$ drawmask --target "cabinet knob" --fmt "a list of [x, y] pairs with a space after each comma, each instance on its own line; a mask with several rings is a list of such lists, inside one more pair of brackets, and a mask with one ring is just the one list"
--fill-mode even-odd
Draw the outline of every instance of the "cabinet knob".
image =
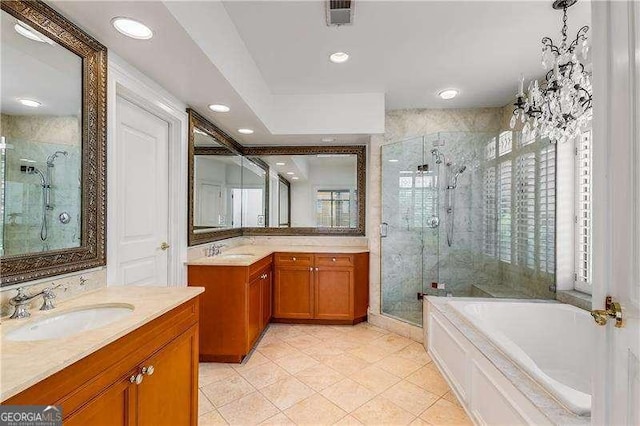
[[336, 258], [335, 257], [331, 259], [333, 260], [331, 261], [336, 262]]
[[130, 382], [133, 383], [137, 384], [135, 385], [139, 385], [142, 383], [143, 379], [143, 375], [140, 373], [136, 375], [132, 375], [130, 378]]
[[315, 269], [316, 273], [319, 269], [317, 266]]
[[296, 257], [292, 257], [292, 261], [296, 261], [298, 259]]
[[313, 269], [315, 268], [311, 267], [310, 268], [310, 272], [313, 272]]
[[145, 375], [149, 375], [149, 376], [153, 374], [155, 370], [152, 364], [147, 367], [143, 367], [141, 371], [142, 374]]

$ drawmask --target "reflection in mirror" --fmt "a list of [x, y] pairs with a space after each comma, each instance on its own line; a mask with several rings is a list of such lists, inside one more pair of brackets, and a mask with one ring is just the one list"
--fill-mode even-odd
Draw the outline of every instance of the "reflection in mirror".
[[1, 21], [1, 59], [2, 63], [0, 121], [0, 256], [12, 256], [81, 246], [81, 166], [82, 144], [82, 59], [18, 19], [2, 10]]
[[194, 222], [194, 233], [203, 233], [215, 230], [242, 227], [240, 197], [235, 195], [242, 190], [242, 157], [234, 153], [219, 143], [211, 136], [200, 129], [194, 128], [194, 144], [197, 152], [206, 152], [206, 155], [194, 155], [194, 196], [193, 200]]
[[316, 155], [282, 155], [261, 157], [269, 166], [272, 172], [281, 176], [278, 191], [272, 191], [273, 197], [278, 197], [279, 227], [347, 228], [358, 228], [357, 156], [353, 154], [318, 154]]
[[242, 227], [266, 227], [268, 222], [267, 219], [267, 184], [268, 186], [267, 172], [268, 166], [258, 159], [243, 158], [242, 189], [237, 194], [241, 197], [243, 210], [242, 217]]

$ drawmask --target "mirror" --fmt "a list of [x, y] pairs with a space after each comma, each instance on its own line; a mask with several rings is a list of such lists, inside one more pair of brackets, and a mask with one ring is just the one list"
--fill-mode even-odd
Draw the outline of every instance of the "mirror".
[[278, 190], [271, 196], [277, 199], [279, 223], [277, 227], [336, 229], [356, 229], [358, 224], [357, 176], [357, 158], [355, 154], [318, 154], [314, 155], [290, 155], [262, 156], [261, 158], [278, 177]]
[[8, 284], [104, 265], [105, 163], [106, 135], [105, 131], [106, 67], [106, 49], [42, 2], [2, 2], [1, 31], [0, 161], [0, 254], [2, 262], [2, 284]]
[[241, 203], [243, 212], [242, 219], [242, 227], [263, 227], [268, 226], [269, 222], [267, 205], [269, 198], [269, 182], [268, 175], [269, 169], [267, 164], [257, 158], [245, 158], [243, 162], [243, 169], [242, 194]]

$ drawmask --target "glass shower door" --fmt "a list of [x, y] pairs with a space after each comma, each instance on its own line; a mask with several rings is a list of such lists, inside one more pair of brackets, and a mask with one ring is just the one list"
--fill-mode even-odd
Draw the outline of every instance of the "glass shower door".
[[[437, 281], [437, 257], [438, 243], [437, 220], [434, 221], [438, 206], [437, 173], [429, 163], [431, 158], [430, 150], [425, 152], [425, 141], [423, 137], [418, 137], [381, 147], [382, 174], [381, 267], [381, 301], [383, 314], [417, 325], [422, 325], [422, 301], [417, 297], [423, 293], [424, 279]], [[425, 256], [425, 251], [433, 248], [435, 252]]]

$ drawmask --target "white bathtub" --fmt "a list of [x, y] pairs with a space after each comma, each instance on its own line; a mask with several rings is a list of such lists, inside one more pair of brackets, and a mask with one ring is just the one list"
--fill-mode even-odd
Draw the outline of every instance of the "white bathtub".
[[498, 348], [552, 395], [562, 404], [574, 413], [581, 416], [589, 415], [591, 408], [591, 385], [592, 349], [594, 345], [594, 329], [589, 313], [573, 306], [557, 303], [538, 303], [514, 301], [482, 301], [460, 300], [446, 303], [458, 312], [483, 334]]

